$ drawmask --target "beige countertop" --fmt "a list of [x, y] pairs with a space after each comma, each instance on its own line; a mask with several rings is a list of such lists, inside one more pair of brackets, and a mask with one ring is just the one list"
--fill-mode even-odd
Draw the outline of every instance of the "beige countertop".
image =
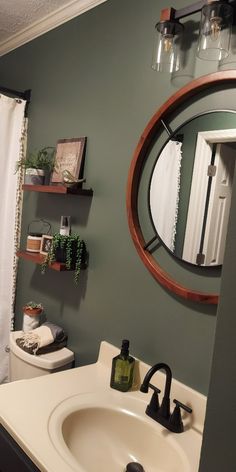
[[[58, 453], [50, 440], [48, 433], [48, 424], [50, 416], [57, 406], [69, 397], [88, 392], [92, 393], [109, 391], [111, 395], [119, 395], [123, 396], [126, 394], [110, 389], [111, 360], [120, 350], [106, 342], [101, 342], [98, 361], [94, 364], [32, 379], [18, 381], [0, 386], [0, 422], [42, 472], [71, 472], [71, 468], [66, 466], [64, 460]], [[192, 427], [201, 432], [203, 428], [206, 402], [206, 397], [174, 380], [172, 384], [172, 397], [189, 404], [193, 407], [194, 413]], [[142, 378], [150, 367], [139, 361], [136, 364], [136, 379]], [[141, 396], [147, 404], [150, 394], [144, 395], [136, 389], [131, 395]], [[157, 384], [161, 389], [164, 384], [165, 376], [160, 371]]]

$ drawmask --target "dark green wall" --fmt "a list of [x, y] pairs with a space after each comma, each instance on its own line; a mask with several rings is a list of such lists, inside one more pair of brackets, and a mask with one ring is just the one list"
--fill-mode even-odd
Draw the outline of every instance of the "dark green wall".
[[[130, 337], [132, 353], [151, 364], [160, 361], [167, 362], [172, 368], [174, 377], [200, 391], [207, 393], [214, 337], [216, 308], [183, 301], [163, 289], [151, 276], [138, 257], [130, 236], [127, 221], [125, 199], [128, 172], [133, 152], [142, 131], [153, 114], [162, 103], [177, 90], [167, 74], [158, 75], [150, 69], [154, 25], [165, 3], [154, 0], [110, 0], [98, 7], [6, 55], [0, 59], [1, 85], [22, 89], [32, 88], [32, 99], [29, 116], [29, 148], [33, 149], [48, 145], [54, 145], [59, 138], [87, 136], [88, 140], [85, 169], [86, 183], [94, 189], [94, 199], [25, 193], [21, 244], [25, 244], [28, 223], [33, 219], [43, 217], [51, 221], [55, 230], [59, 228], [60, 214], [71, 214], [73, 231], [78, 231], [86, 241], [90, 254], [89, 269], [82, 274], [79, 288], [74, 287], [72, 273], [59, 273], [49, 270], [44, 277], [40, 273], [40, 268], [27, 261], [20, 261], [17, 289], [16, 327], [21, 327], [22, 307], [26, 301], [33, 299], [45, 305], [48, 318], [66, 329], [69, 335], [69, 347], [76, 353], [78, 365], [95, 362], [101, 340], [106, 340], [119, 346], [123, 337]], [[206, 286], [206, 277], [198, 275], [171, 259], [164, 250], [160, 250], [161, 263], [172, 270], [174, 276], [186, 284], [195, 285], [200, 277], [202, 285]], [[175, 9], [184, 6], [185, 1], [179, 0], [175, 2]], [[216, 282], [213, 277], [209, 282], [214, 291]], [[198, 64], [197, 74], [202, 73]]]

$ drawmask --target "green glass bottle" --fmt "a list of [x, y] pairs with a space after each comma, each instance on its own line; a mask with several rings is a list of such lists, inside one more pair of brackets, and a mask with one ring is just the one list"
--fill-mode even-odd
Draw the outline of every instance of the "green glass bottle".
[[111, 373], [110, 386], [113, 388], [123, 392], [127, 392], [132, 386], [133, 382], [133, 375], [134, 369], [135, 359], [129, 355], [129, 340], [123, 340], [122, 343], [121, 351], [119, 355], [113, 358], [112, 363], [112, 369]]

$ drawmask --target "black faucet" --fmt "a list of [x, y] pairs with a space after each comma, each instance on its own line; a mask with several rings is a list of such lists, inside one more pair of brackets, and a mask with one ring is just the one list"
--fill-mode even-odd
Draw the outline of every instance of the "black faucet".
[[[146, 409], [146, 414], [166, 428], [171, 431], [177, 433], [183, 432], [183, 423], [181, 418], [180, 407], [189, 413], [192, 413], [192, 409], [176, 400], [173, 401], [176, 405], [174, 410], [172, 414], [170, 412], [170, 393], [172, 378], [172, 373], [170, 368], [167, 364], [163, 363], [159, 363], [151, 367], [145, 376], [142, 384], [140, 388], [140, 392], [147, 393], [150, 386], [154, 391], [154, 392], [150, 402]], [[151, 377], [159, 370], [164, 370], [166, 374], [166, 380], [164, 394], [161, 406], [159, 404], [158, 394], [161, 393], [159, 389], [151, 384], [150, 383]]]

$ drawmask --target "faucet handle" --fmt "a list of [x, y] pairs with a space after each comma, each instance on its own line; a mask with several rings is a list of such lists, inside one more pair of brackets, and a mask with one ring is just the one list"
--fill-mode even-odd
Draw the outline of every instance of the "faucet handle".
[[192, 409], [191, 408], [175, 399], [173, 401], [176, 405], [174, 410], [170, 418], [170, 420], [171, 430], [174, 432], [179, 433], [183, 432], [184, 428], [183, 429], [183, 424], [181, 416], [180, 408], [181, 408], [187, 412], [190, 413], [192, 413]]
[[174, 404], [175, 402], [176, 406], [181, 408], [187, 412], [190, 413], [192, 413], [192, 409], [186, 405], [175, 399], [173, 401]]

